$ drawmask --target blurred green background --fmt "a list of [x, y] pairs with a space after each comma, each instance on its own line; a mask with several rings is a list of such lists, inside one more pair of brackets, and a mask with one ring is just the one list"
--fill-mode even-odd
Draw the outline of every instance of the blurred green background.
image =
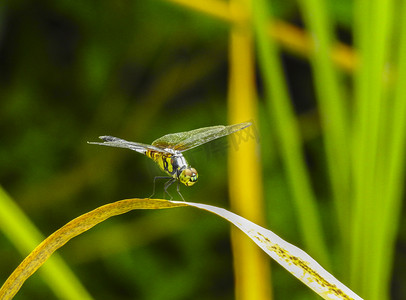
[[[96, 141], [99, 135], [110, 135], [148, 144], [163, 134], [228, 123], [227, 101], [229, 74], [229, 44], [230, 24], [223, 20], [169, 1], [20, 1], [4, 1], [0, 7], [0, 183], [3, 188], [46, 237], [75, 217], [106, 203], [133, 197], [148, 197], [152, 190], [152, 177], [162, 174], [152, 161], [132, 151], [87, 145], [86, 141]], [[202, 211], [187, 208], [158, 211], [136, 211], [109, 220], [70, 242], [58, 252], [94, 299], [235, 299], [235, 288], [229, 226], [225, 221]], [[329, 270], [356, 292], [363, 291], [363, 285], [349, 275], [349, 241], [340, 240], [331, 189], [320, 118], [321, 113], [315, 100], [319, 82], [313, 78], [307, 52], [276, 39], [285, 49], [280, 56], [304, 145], [305, 163], [316, 198], [331, 263]], [[259, 114], [254, 126], [259, 133], [267, 227], [288, 241], [306, 250], [292, 199], [291, 186], [278, 148], [275, 120], [267, 108], [267, 82], [260, 71], [262, 62], [258, 59], [257, 79]], [[188, 161], [199, 170], [199, 183], [191, 188], [182, 187], [182, 193], [187, 200], [229, 208], [227, 185], [227, 147], [220, 143], [197, 148], [187, 153]], [[387, 244], [391, 256], [389, 260], [390, 280], [384, 287], [391, 299], [402, 299], [406, 297], [405, 211], [398, 209], [393, 221], [395, 225], [401, 220], [394, 243]], [[352, 45], [356, 23], [353, 19], [354, 4], [350, 1], [323, 1], [334, 24], [334, 33], [341, 42]], [[318, 297], [284, 270], [272, 263], [272, 284], [274, 299], [308, 299]], [[4, 282], [24, 256], [3, 233], [0, 237], [0, 281]], [[304, 27], [303, 7], [295, 1], [273, 1], [273, 17], [298, 27]], [[49, 299], [58, 298], [37, 272], [24, 285], [15, 299]], [[354, 90], [353, 73], [343, 68], [342, 83], [349, 96], [343, 98], [348, 106], [352, 106]], [[347, 213], [352, 223], [357, 216]]]

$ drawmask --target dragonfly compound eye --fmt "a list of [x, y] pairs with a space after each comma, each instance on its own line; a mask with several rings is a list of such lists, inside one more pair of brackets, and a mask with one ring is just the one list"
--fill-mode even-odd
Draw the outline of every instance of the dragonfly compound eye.
[[179, 177], [180, 181], [187, 186], [190, 186], [197, 182], [198, 176], [197, 170], [193, 168], [189, 168], [184, 170], [183, 170], [180, 176]]

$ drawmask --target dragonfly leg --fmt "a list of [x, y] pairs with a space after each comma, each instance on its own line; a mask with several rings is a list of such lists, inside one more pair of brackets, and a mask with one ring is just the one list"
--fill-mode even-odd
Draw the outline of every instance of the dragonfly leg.
[[[156, 180], [159, 179], [173, 179], [172, 177], [166, 176], [155, 176], [153, 182], [153, 193], [148, 197], [151, 198], [155, 195], [155, 188]], [[165, 191], [167, 194], [166, 190]]]
[[170, 199], [168, 200], [172, 200], [173, 198], [167, 190], [169, 186], [173, 184], [176, 180], [175, 178], [172, 178], [164, 184], [164, 189], [165, 193], [169, 195]]
[[181, 197], [184, 202], [185, 200], [183, 196], [180, 192], [180, 183], [178, 180], [177, 185], [177, 191], [178, 193]]

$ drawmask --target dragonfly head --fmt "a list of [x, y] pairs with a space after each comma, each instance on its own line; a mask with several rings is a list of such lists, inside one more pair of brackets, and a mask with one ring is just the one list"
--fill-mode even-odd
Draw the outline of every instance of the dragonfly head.
[[179, 177], [180, 182], [181, 182], [187, 186], [191, 186], [195, 183], [197, 182], [198, 176], [196, 169], [192, 168], [185, 168], [181, 173]]

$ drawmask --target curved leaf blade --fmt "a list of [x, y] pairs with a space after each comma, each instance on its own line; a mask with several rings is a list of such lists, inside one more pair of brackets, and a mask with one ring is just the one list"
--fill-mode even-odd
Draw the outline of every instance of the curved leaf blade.
[[102, 206], [78, 217], [68, 223], [55, 232], [46, 239], [30, 253], [10, 276], [0, 289], [0, 299], [11, 299], [18, 291], [26, 280], [57, 250], [73, 238], [111, 217], [125, 213], [135, 209], [161, 209], [186, 206], [190, 206], [202, 209], [218, 215], [232, 223], [246, 234], [261, 248], [270, 256], [296, 277], [325, 299], [351, 299], [358, 300], [362, 299], [324, 269], [304, 251], [285, 241], [271, 231], [264, 228], [244, 218], [222, 208], [204, 204], [187, 202], [171, 201], [156, 199], [143, 199], [134, 198], [119, 201]]

